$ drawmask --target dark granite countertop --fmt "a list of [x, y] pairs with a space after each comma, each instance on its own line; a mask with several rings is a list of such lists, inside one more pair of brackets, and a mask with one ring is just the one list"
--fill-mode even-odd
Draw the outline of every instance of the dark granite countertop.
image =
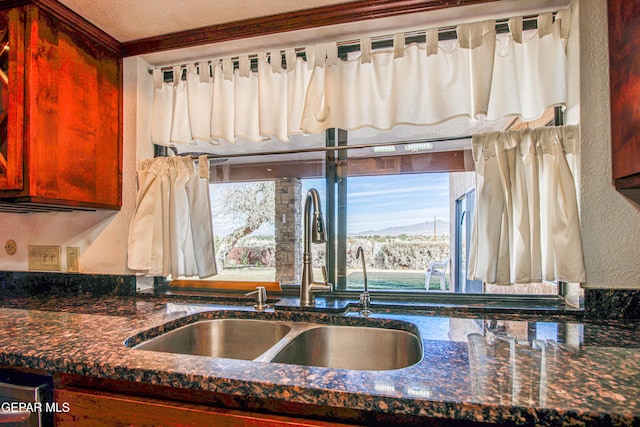
[[[61, 298], [13, 298], [0, 300], [0, 364], [58, 372], [208, 391], [232, 395], [351, 409], [365, 413], [383, 413], [401, 416], [531, 425], [640, 425], [640, 322], [589, 321], [573, 316], [491, 314], [431, 310], [402, 312], [374, 307], [375, 313], [366, 320], [355, 310], [341, 309], [304, 313], [281, 309], [258, 313], [249, 305], [176, 297], [142, 296], [133, 297], [119, 296], [89, 297], [74, 296]], [[192, 321], [219, 317], [291, 320], [325, 323], [367, 325], [392, 328], [403, 322], [414, 324], [421, 336], [425, 356], [419, 363], [404, 369], [381, 371], [344, 370], [153, 352], [128, 348], [123, 342], [132, 337], [145, 337], [160, 329], [167, 330]]]

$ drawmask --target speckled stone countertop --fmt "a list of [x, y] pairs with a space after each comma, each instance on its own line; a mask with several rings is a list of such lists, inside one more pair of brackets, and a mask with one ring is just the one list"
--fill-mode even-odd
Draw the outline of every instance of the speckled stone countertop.
[[[364, 319], [356, 310], [304, 313], [279, 309], [258, 313], [252, 306], [157, 296], [131, 297], [122, 296], [47, 298], [14, 298], [0, 301], [0, 365], [27, 367], [53, 372], [80, 374], [100, 378], [132, 381], [241, 396], [350, 409], [364, 413], [404, 416], [414, 420], [431, 418], [522, 425], [640, 425], [640, 322], [601, 321], [593, 322], [570, 316], [491, 314], [414, 311], [401, 312], [374, 307], [374, 314]], [[419, 331], [425, 356], [415, 365], [402, 369], [382, 371], [347, 370], [185, 355], [138, 350], [125, 346], [125, 340], [134, 343], [159, 333], [197, 320], [228, 317], [296, 321], [397, 328]]]

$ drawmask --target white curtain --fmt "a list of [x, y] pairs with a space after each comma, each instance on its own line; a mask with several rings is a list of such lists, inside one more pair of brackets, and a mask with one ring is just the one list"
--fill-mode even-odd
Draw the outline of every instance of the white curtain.
[[475, 135], [472, 142], [476, 173], [476, 202], [469, 258], [468, 277], [473, 280], [481, 280], [487, 283], [505, 285], [516, 283], [535, 283], [543, 280], [573, 282], [585, 282], [585, 277], [575, 183], [565, 156], [576, 153], [579, 139], [578, 127], [573, 126], [560, 127], [548, 127]]
[[539, 117], [548, 107], [566, 104], [567, 56], [565, 50], [570, 12], [559, 11], [554, 20], [551, 13], [539, 14], [537, 30], [522, 31], [522, 17], [509, 19], [510, 33], [496, 34], [494, 20], [457, 26], [457, 40], [438, 42], [438, 29], [425, 30], [425, 43], [406, 45], [404, 33], [395, 34], [393, 49], [371, 51], [371, 38], [361, 37], [359, 54], [344, 61], [338, 58], [337, 42], [324, 43], [299, 49], [276, 50], [257, 54], [257, 71], [252, 71], [249, 56], [241, 56], [233, 61], [227, 58], [187, 65], [184, 80], [182, 67], [174, 67], [173, 81], [165, 83], [161, 69], [154, 70], [155, 92], [152, 125], [152, 141], [158, 145], [187, 144], [200, 141], [216, 144], [242, 139], [260, 141], [273, 137], [285, 142], [294, 134], [317, 134], [329, 128], [352, 130], [367, 127], [387, 130], [399, 125], [431, 125], [458, 117], [492, 121], [509, 116], [519, 116], [527, 120]]
[[128, 267], [138, 275], [185, 277], [197, 276], [204, 278], [217, 274], [215, 258], [209, 189], [209, 162], [205, 156], [201, 156], [196, 163], [189, 157], [158, 157], [143, 161], [138, 171], [138, 191], [136, 207], [130, 226], [128, 250]]

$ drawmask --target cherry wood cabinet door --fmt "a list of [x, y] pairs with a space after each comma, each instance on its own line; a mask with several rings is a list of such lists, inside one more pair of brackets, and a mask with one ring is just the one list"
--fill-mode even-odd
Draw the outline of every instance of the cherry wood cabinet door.
[[0, 110], [0, 202], [39, 204], [77, 208], [120, 209], [122, 200], [122, 63], [119, 51], [82, 31], [66, 17], [51, 13], [34, 4], [0, 11], [0, 99], [2, 103]]
[[27, 40], [26, 65], [26, 103], [29, 180], [29, 196], [63, 201], [67, 200], [100, 207], [116, 207], [121, 205], [121, 157], [120, 123], [121, 86], [120, 57], [105, 50], [91, 40], [77, 33], [67, 24], [34, 6], [26, 7], [29, 32]]
[[72, 427], [83, 425], [98, 427], [127, 426], [192, 426], [196, 427], [207, 426], [236, 427], [244, 426], [259, 427], [347, 427], [347, 424], [310, 420], [299, 418], [212, 407], [201, 405], [173, 402], [157, 399], [144, 398], [84, 389], [57, 389], [54, 393], [54, 398], [60, 411], [55, 416], [55, 426], [60, 427]]
[[640, 202], [640, 107], [640, 39], [640, 2], [624, 0], [608, 0], [610, 85], [612, 145], [612, 173], [616, 188], [636, 200]]

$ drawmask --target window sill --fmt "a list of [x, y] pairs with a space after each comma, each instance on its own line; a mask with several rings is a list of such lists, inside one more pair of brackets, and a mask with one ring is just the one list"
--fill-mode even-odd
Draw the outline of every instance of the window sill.
[[[585, 310], [566, 305], [563, 298], [559, 296], [504, 295], [472, 294], [454, 294], [446, 292], [370, 292], [373, 312], [409, 312], [435, 314], [478, 315], [483, 314], [556, 315], [582, 317]], [[284, 285], [281, 292], [268, 291], [268, 303], [277, 310], [286, 311], [312, 311], [339, 314], [358, 307], [359, 292], [335, 292], [331, 294], [321, 294], [316, 299], [316, 308], [299, 308], [299, 287], [294, 285]], [[204, 300], [240, 304], [254, 304], [254, 296], [246, 296], [248, 290], [191, 288], [163, 286], [151, 291], [157, 295], [196, 298]]]
[[[374, 313], [397, 312], [423, 313], [433, 315], [441, 314], [452, 315], [511, 314], [539, 316], [546, 315], [579, 317], [583, 316], [583, 310], [564, 305], [560, 297], [556, 297], [554, 305], [549, 301], [512, 301], [497, 299], [490, 301], [474, 301], [469, 298], [454, 298], [450, 299], [444, 298], [437, 300], [405, 300], [387, 297], [382, 299], [372, 295], [371, 309]], [[341, 313], [351, 309], [357, 310], [358, 304], [358, 296], [353, 297], [345, 296], [321, 296], [316, 299], [316, 308], [299, 308], [299, 298], [285, 297], [275, 304], [275, 310], [292, 311], [309, 311], [333, 313]]]

